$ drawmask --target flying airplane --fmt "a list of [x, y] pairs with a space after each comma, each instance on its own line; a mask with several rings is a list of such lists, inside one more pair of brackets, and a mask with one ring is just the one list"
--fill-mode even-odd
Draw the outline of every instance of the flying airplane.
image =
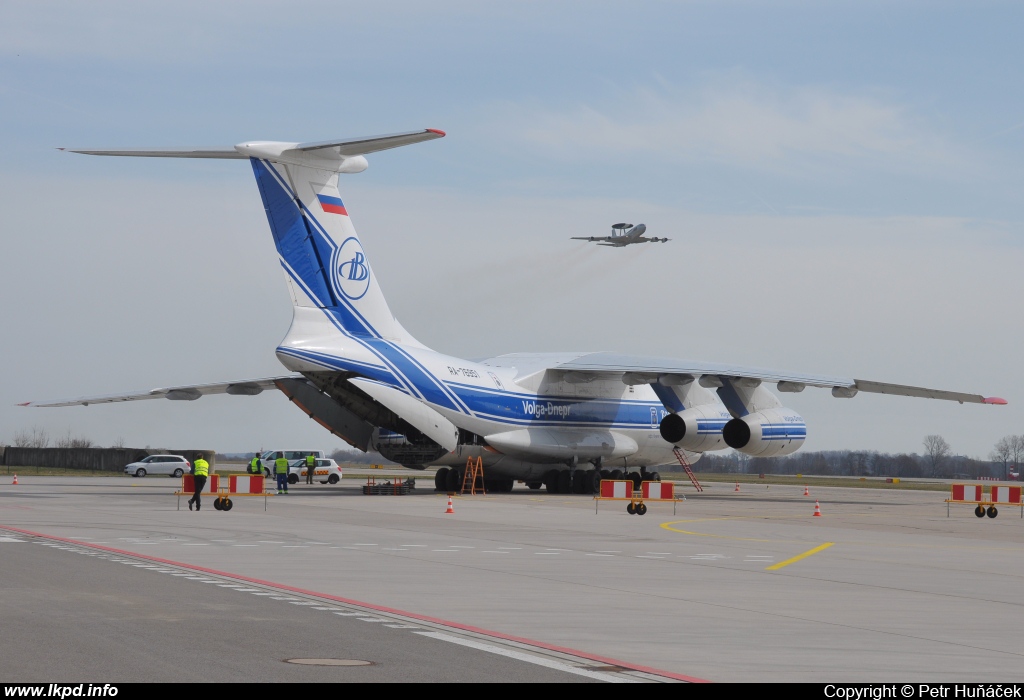
[[646, 225], [641, 223], [635, 226], [628, 223], [617, 223], [612, 226], [612, 232], [610, 236], [596, 237], [571, 237], [571, 240], [582, 240], [592, 242], [596, 242], [600, 245], [605, 246], [622, 247], [637, 243], [654, 242], [668, 242], [669, 238], [647, 237], [642, 236], [646, 231]]
[[679, 461], [691, 465], [705, 452], [730, 448], [751, 456], [789, 455], [805, 444], [806, 422], [765, 385], [773, 383], [780, 394], [800, 392], [807, 387], [824, 388], [840, 399], [866, 392], [985, 404], [1006, 404], [1001, 398], [848, 378], [679, 359], [610, 353], [516, 353], [475, 361], [445, 355], [420, 344], [396, 319], [389, 308], [339, 191], [339, 177], [367, 169], [366, 154], [444, 137], [443, 131], [429, 129], [398, 134], [307, 143], [252, 141], [220, 150], [73, 150], [77, 153], [112, 156], [247, 159], [252, 167], [293, 304], [292, 324], [275, 352], [289, 373], [279, 376], [154, 389], [144, 392], [22, 404], [38, 407], [84, 405], [152, 399], [193, 400], [212, 394], [253, 396], [267, 390], [281, 391], [320, 425], [363, 452], [371, 449], [413, 470], [437, 465], [436, 488], [453, 491], [461, 485], [468, 458], [482, 458], [490, 491], [510, 491], [515, 479], [559, 493], [596, 491], [602, 478], [658, 479], [648, 468]]

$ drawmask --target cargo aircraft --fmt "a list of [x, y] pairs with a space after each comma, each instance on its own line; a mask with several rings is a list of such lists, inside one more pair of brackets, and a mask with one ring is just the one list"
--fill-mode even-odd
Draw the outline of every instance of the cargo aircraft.
[[635, 226], [628, 223], [618, 223], [611, 226], [612, 232], [610, 236], [596, 237], [571, 237], [571, 240], [582, 240], [597, 243], [602, 246], [624, 247], [632, 244], [649, 242], [653, 243], [660, 242], [668, 242], [669, 238], [647, 237], [643, 235], [646, 231], [646, 225], [641, 223]]
[[804, 445], [806, 421], [765, 386], [771, 384], [783, 395], [820, 387], [843, 399], [865, 392], [984, 404], [1006, 404], [1001, 398], [848, 378], [670, 358], [596, 352], [507, 354], [475, 362], [446, 355], [421, 345], [392, 315], [339, 190], [339, 177], [367, 169], [366, 154], [444, 137], [443, 131], [427, 129], [400, 134], [305, 143], [254, 141], [214, 150], [73, 150], [91, 155], [248, 160], [253, 170], [293, 304], [292, 324], [275, 352], [289, 373], [280, 376], [155, 389], [145, 392], [23, 404], [30, 406], [71, 406], [151, 399], [194, 400], [211, 393], [250, 396], [277, 389], [326, 429], [362, 451], [372, 450], [413, 470], [437, 465], [436, 488], [455, 491], [462, 482], [468, 458], [482, 457], [489, 491], [510, 491], [515, 480], [560, 493], [595, 491], [601, 478], [658, 479], [649, 467], [682, 461], [693, 463], [705, 452], [730, 448], [751, 456], [789, 455]]

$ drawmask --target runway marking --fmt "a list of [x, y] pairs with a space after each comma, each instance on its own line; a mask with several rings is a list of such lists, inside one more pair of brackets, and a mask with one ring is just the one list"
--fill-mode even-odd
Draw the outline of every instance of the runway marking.
[[257, 547], [260, 545], [256, 544], [234, 544], [233, 547]]
[[600, 554], [617, 554], [622, 553], [621, 550], [597, 550], [596, 552]]
[[321, 606], [317, 607], [313, 607], [312, 610], [329, 611], [336, 611], [340, 609], [333, 607], [328, 607]]
[[695, 532], [672, 527], [672, 525], [683, 523], [700, 522], [714, 520], [738, 520], [743, 518], [709, 518], [705, 519], [672, 521], [660, 524], [661, 528], [674, 532], [697, 536], [718, 538], [742, 541], [747, 541], [769, 543], [777, 542], [774, 540], [751, 538], [747, 538], [725, 535]]
[[282, 548], [308, 548], [308, 546], [306, 545], [283, 545]]
[[284, 541], [258, 541], [259, 543], [264, 544], [284, 544]]
[[434, 552], [458, 552], [461, 550], [455, 549], [437, 549], [433, 550], [430, 551]]
[[402, 544], [404, 545], [400, 545], [400, 547], [426, 547], [426, 545], [416, 544]]
[[616, 675], [588, 670], [550, 659], [543, 658], [501, 647], [458, 637], [438, 632], [424, 632], [413, 632], [431, 638], [456, 644], [534, 664], [572, 674], [612, 683], [631, 683], [638, 682], [633, 679]]
[[497, 549], [502, 550], [510, 550], [508, 551], [520, 550], [523, 548], [519, 547], [497, 546]]
[[26, 541], [24, 540], [20, 540], [15, 538], [5, 537], [0, 537], [0, 542], [20, 543], [24, 543]]
[[259, 589], [247, 588], [238, 588], [234, 589], [240, 592], [246, 592], [251, 593], [259, 591]]
[[[1, 529], [33, 537], [92, 548], [108, 556], [126, 555], [164, 565], [171, 565], [207, 575], [222, 576], [247, 583], [271, 587], [279, 591], [288, 591], [359, 607], [379, 613], [395, 615], [476, 635], [484, 635], [491, 638], [561, 654], [566, 654], [609, 666], [613, 666], [654, 676], [682, 681], [703, 683], [709, 681], [696, 677], [646, 666], [627, 661], [522, 637], [426, 615], [288, 585], [206, 567], [108, 547], [96, 545], [10, 526], [4, 524]], [[344, 616], [366, 615], [361, 612], [334, 612], [333, 614]], [[128, 562], [128, 560], [110, 558], [111, 561]]]
[[449, 545], [450, 548], [457, 549], [475, 549], [475, 546], [453, 545]]
[[609, 557], [613, 557], [615, 555], [610, 554], [598, 553], [585, 553], [585, 556]]
[[829, 548], [835, 544], [832, 542], [826, 542], [821, 545], [796, 556], [792, 558], [773, 565], [766, 568], [767, 571], [777, 570], [806, 558], [817, 553]]
[[509, 554], [510, 552], [509, 551], [497, 550], [481, 550], [480, 554], [481, 553], [490, 553], [505, 554]]
[[389, 628], [396, 629], [419, 629], [419, 627], [415, 625], [391, 624], [385, 624], [384, 626]]
[[636, 555], [635, 558], [640, 558], [663, 560], [666, 557], [660, 556], [638, 555]]
[[562, 552], [554, 551], [544, 551], [540, 552], [536, 552], [533, 554], [538, 555], [560, 555], [561, 553]]
[[375, 543], [353, 543], [352, 546], [379, 546]]

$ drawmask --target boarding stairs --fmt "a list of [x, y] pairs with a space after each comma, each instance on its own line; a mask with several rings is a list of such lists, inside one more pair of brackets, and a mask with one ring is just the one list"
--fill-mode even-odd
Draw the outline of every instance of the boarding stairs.
[[696, 478], [684, 453], [680, 448], [676, 447], [673, 452], [693, 485], [698, 492], [702, 492], [704, 490]]
[[477, 491], [477, 482], [478, 476], [480, 485], [479, 492], [486, 496], [486, 490], [484, 484], [484, 474], [482, 458], [478, 457], [474, 460], [471, 456], [467, 461], [460, 494], [465, 495], [469, 491], [470, 495], [476, 495]]

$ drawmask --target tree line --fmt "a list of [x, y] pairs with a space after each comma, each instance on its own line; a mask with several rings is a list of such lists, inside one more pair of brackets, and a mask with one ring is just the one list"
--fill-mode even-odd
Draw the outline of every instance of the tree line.
[[878, 476], [904, 478], [922, 477], [931, 478], [962, 478], [993, 477], [1006, 480], [1012, 472], [1018, 472], [1017, 466], [1024, 457], [1024, 436], [1008, 436], [1001, 439], [993, 450], [988, 461], [954, 454], [952, 448], [942, 436], [930, 435], [923, 438], [923, 454], [912, 453], [890, 454], [866, 450], [840, 450], [796, 453], [785, 457], [752, 458], [739, 453], [724, 454], [707, 452], [695, 466], [696, 471], [713, 473], [796, 474], [850, 476]]

